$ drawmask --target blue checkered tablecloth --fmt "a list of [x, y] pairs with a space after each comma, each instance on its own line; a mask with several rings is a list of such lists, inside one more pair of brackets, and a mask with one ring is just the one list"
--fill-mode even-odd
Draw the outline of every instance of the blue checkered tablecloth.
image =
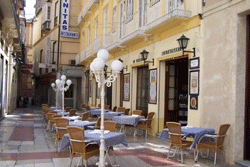
[[[111, 132], [107, 132], [109, 133], [104, 134], [104, 142], [105, 150], [109, 147], [119, 144], [124, 144], [122, 145], [128, 146], [126, 139], [126, 137], [124, 133]], [[85, 130], [84, 132], [85, 136], [85, 140], [90, 140], [94, 142], [97, 142], [100, 147], [100, 133], [90, 133], [94, 131], [90, 130]], [[64, 149], [70, 145], [70, 138], [68, 133], [63, 136], [60, 146], [59, 151], [59, 152]]]
[[125, 115], [121, 116], [114, 116], [112, 119], [112, 121], [114, 121], [118, 123], [118, 124], [127, 125], [131, 125], [136, 126], [139, 120], [141, 119], [145, 119], [145, 117], [143, 116], [132, 116]]
[[105, 112], [104, 114], [104, 118], [107, 119], [111, 119], [115, 116], [120, 116], [124, 114], [124, 112], [118, 112], [108, 111], [110, 112]]
[[90, 107], [90, 110], [97, 109], [102, 109], [99, 107]]
[[61, 107], [56, 107], [58, 108], [54, 107], [48, 107], [53, 110], [57, 109], [61, 109]]
[[[101, 115], [101, 109], [94, 109], [89, 111], [90, 115]], [[108, 110], [104, 109], [104, 112], [109, 112], [111, 110]]]
[[[214, 134], [215, 132], [215, 130], [211, 128], [198, 128], [190, 126], [185, 126], [181, 127], [181, 132], [184, 134], [186, 134], [186, 137], [190, 137], [190, 136], [194, 137], [194, 139], [192, 145], [190, 146], [190, 150], [192, 150], [192, 149], [198, 142], [201, 137], [205, 134]], [[169, 131], [168, 128], [164, 128], [159, 137], [163, 142], [166, 138], [170, 137], [169, 136], [169, 132], [168, 134]]]

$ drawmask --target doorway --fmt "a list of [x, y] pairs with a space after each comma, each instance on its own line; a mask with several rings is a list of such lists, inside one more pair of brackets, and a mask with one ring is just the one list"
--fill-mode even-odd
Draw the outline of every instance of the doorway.
[[106, 95], [107, 103], [105, 103], [111, 107], [112, 107], [112, 84], [111, 86], [106, 88], [106, 92], [108, 93]]
[[166, 125], [166, 122], [178, 122], [182, 124], [183, 125], [187, 125], [187, 121], [188, 95], [188, 60], [187, 56], [184, 56], [184, 57], [166, 62], [165, 81], [165, 108], [164, 121], [164, 125]]
[[246, 160], [250, 160], [250, 151], [249, 153], [250, 147], [250, 15], [248, 15], [247, 18], [247, 33], [246, 31], [247, 37], [247, 44], [246, 49], [247, 47], [246, 58], [246, 80], [245, 97], [245, 119], [244, 140], [244, 159]]

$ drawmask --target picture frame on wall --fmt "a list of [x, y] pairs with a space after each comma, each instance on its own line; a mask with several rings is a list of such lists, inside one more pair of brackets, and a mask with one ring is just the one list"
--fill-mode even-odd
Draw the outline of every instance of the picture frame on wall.
[[190, 95], [190, 109], [197, 110], [198, 110], [198, 96], [192, 95]]
[[194, 70], [196, 71], [190, 71], [189, 74], [189, 94], [192, 95], [199, 95], [199, 70]]
[[157, 69], [152, 69], [148, 72], [150, 73], [149, 88], [149, 103], [152, 104], [156, 104], [157, 102]]
[[123, 101], [129, 101], [130, 99], [130, 74], [128, 73], [129, 74], [125, 74], [123, 75], [124, 79], [124, 84], [123, 97]]
[[189, 59], [189, 69], [193, 69], [201, 67], [200, 66], [200, 62], [199, 57], [197, 57]]

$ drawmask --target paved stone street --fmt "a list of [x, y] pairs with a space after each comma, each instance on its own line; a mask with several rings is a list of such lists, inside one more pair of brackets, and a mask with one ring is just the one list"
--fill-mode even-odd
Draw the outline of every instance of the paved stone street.
[[[31, 167], [60, 167], [69, 166], [70, 160], [70, 155], [69, 150], [64, 150], [58, 153], [55, 148], [55, 133], [47, 132], [45, 130], [45, 124], [43, 120], [43, 115], [42, 110], [38, 107], [29, 107], [27, 108], [17, 108], [12, 114], [5, 116], [7, 117], [0, 122], [0, 166]], [[126, 132], [126, 139], [128, 143], [128, 147], [121, 144], [114, 147], [116, 158], [116, 160], [120, 167], [150, 167], [155, 166], [159, 167], [166, 166], [200, 166], [204, 167], [209, 166], [213, 166], [213, 157], [206, 159], [199, 157], [198, 163], [195, 163], [193, 159], [193, 152], [186, 149], [184, 159], [184, 164], [180, 164], [180, 156], [176, 155], [174, 158], [170, 158], [167, 161], [167, 155], [169, 146], [169, 142], [167, 141], [162, 142], [159, 138], [155, 138], [151, 136], [145, 138], [144, 135], [138, 135], [137, 137], [133, 137], [133, 129], [128, 129]], [[97, 157], [91, 157], [88, 161], [88, 166], [92, 167], [96, 166]], [[216, 166], [230, 166], [218, 160]], [[77, 165], [79, 157], [73, 159], [73, 165]], [[114, 158], [110, 155], [112, 162]], [[76, 114], [80, 115], [80, 111]], [[223, 154], [220, 151], [219, 154]]]

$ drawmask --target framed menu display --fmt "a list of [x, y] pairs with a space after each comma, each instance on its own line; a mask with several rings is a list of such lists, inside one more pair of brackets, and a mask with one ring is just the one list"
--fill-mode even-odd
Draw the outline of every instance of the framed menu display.
[[189, 94], [192, 95], [199, 95], [199, 70], [194, 70], [196, 71], [190, 71], [189, 80]]
[[157, 102], [157, 69], [151, 69], [150, 72], [149, 91], [149, 103], [154, 104], [158, 103]]
[[198, 64], [200, 64], [199, 57], [196, 57], [189, 60], [189, 68], [192, 69], [199, 68], [200, 65]]
[[123, 100], [125, 101], [129, 101], [130, 99], [130, 74], [128, 73], [129, 74], [124, 74], [124, 85]]

